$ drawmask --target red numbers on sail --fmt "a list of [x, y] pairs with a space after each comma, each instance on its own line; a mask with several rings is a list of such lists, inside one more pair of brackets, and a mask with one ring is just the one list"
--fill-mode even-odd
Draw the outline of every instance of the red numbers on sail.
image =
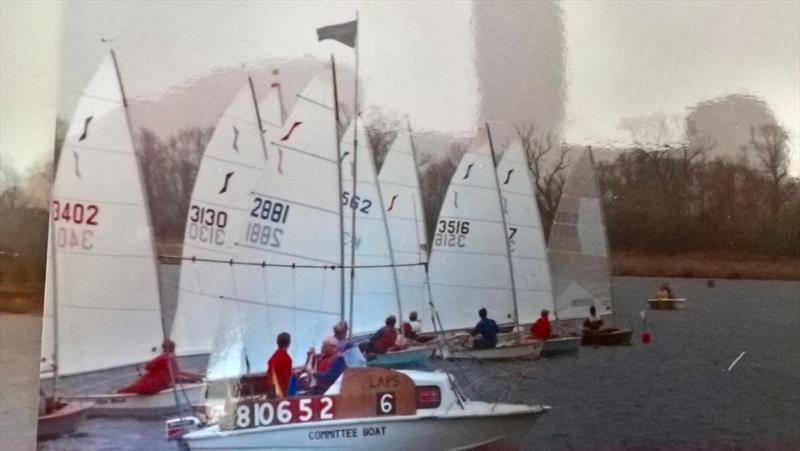
[[58, 200], [52, 200], [52, 216], [54, 223], [54, 234], [53, 238], [57, 247], [62, 249], [90, 251], [94, 248], [94, 234], [93, 227], [98, 225], [99, 207], [94, 204], [86, 204], [79, 202], [62, 202]]
[[67, 202], [62, 205], [59, 200], [53, 200], [53, 210], [52, 212], [54, 221], [62, 221], [79, 225], [89, 225], [94, 226], [98, 225], [98, 218], [99, 209], [97, 205], [93, 204], [85, 204], [77, 202]]

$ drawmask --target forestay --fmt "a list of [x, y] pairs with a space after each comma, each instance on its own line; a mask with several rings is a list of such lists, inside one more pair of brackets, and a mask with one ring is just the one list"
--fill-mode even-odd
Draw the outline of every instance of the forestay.
[[550, 260], [558, 320], [567, 320], [588, 317], [589, 307], [595, 305], [599, 315], [611, 314], [611, 286], [606, 235], [599, 189], [595, 177], [591, 151], [587, 149], [583, 151], [579, 158], [575, 163], [565, 183], [563, 192], [552, 226], [548, 251]]
[[[104, 60], [80, 97], [64, 142], [53, 187], [51, 210], [51, 235], [53, 251], [48, 259], [43, 328], [43, 342], [40, 372], [53, 371], [55, 340], [58, 348], [58, 375], [79, 374], [144, 362], [156, 355], [163, 337], [156, 265], [147, 205], [120, 86], [113, 60], [110, 55]], [[53, 335], [55, 314], [58, 336]]]
[[[245, 357], [257, 370], [264, 370], [267, 358], [276, 348], [276, 336], [283, 331], [293, 335], [289, 352], [296, 363], [303, 363], [309, 346], [319, 345], [341, 314], [340, 269], [273, 267], [266, 265], [288, 265], [339, 266], [341, 255], [338, 166], [332, 85], [323, 72], [313, 79], [297, 98], [293, 110], [279, 133], [268, 138], [269, 159], [255, 189], [243, 194], [245, 219], [239, 226], [241, 238], [235, 241], [234, 259], [245, 262], [263, 262], [265, 265], [238, 265], [234, 280], [236, 295], [226, 300], [226, 318], [235, 310], [236, 321], [220, 325], [222, 332], [227, 326], [240, 327], [240, 335], [232, 329], [221, 334], [229, 338], [229, 346], [217, 346], [221, 353], [227, 351], [231, 362], [237, 363], [237, 356]], [[240, 366], [225, 371], [242, 371]]]
[[[486, 307], [490, 317], [500, 322], [515, 322], [510, 273], [501, 208], [499, 204], [491, 153], [486, 135], [483, 133], [464, 155], [452, 178], [435, 226], [429, 273], [433, 299], [440, 316], [444, 330], [473, 327], [478, 321], [478, 309]], [[428, 318], [422, 318], [426, 323], [426, 330], [432, 329]]]
[[412, 311], [416, 311], [420, 318], [430, 318], [425, 269], [424, 265], [408, 266], [403, 265], [427, 262], [428, 250], [422, 199], [416, 163], [410, 133], [400, 132], [387, 153], [378, 177], [391, 241], [398, 282], [398, 291], [402, 309], [405, 315]]
[[268, 96], [274, 100], [265, 104], [265, 117], [260, 128], [253, 91], [250, 84], [245, 84], [221, 116], [202, 158], [188, 210], [183, 246], [183, 259], [207, 259], [212, 261], [182, 260], [178, 300], [171, 336], [176, 343], [179, 355], [206, 354], [210, 352], [223, 306], [233, 305], [229, 300], [238, 298], [240, 290], [233, 275], [240, 270], [240, 266], [220, 264], [220, 260], [236, 260], [235, 244], [245, 237], [244, 226], [252, 206], [248, 196], [262, 175], [268, 156], [262, 143], [262, 129], [270, 136], [278, 135], [280, 120], [280, 108], [277, 91]]
[[508, 230], [507, 234], [512, 254], [513, 273], [518, 304], [519, 322], [523, 324], [533, 323], [540, 315], [540, 311], [545, 308], [554, 311], [554, 303], [549, 270], [546, 246], [539, 213], [521, 141], [516, 138], [505, 151], [497, 168]]
[[[399, 304], [390, 245], [377, 180], [372, 150], [363, 127], [358, 128], [356, 192], [353, 196], [354, 142], [354, 128], [352, 123], [343, 136], [341, 145], [342, 157], [342, 194], [341, 201], [344, 206], [344, 241], [346, 260], [356, 266], [353, 297], [351, 332], [356, 335], [375, 331], [383, 325], [387, 315], [399, 315]], [[353, 241], [352, 224], [352, 215], [354, 210], [356, 215], [355, 236]], [[348, 273], [345, 278], [345, 291], [349, 296], [350, 278]], [[350, 318], [349, 298], [345, 304], [346, 318]], [[355, 261], [350, 262], [351, 245], [355, 247]], [[380, 267], [368, 268], [362, 267], [374, 265]]]

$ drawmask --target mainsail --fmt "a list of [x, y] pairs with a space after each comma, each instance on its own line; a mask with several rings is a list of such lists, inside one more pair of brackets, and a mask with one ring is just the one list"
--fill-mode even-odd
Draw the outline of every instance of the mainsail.
[[546, 246], [538, 209], [521, 141], [516, 138], [504, 152], [497, 169], [508, 229], [507, 234], [512, 254], [513, 273], [517, 295], [519, 323], [526, 324], [534, 322], [539, 316], [542, 309], [555, 310], [549, 270]]
[[163, 338], [157, 270], [147, 203], [129, 126], [121, 85], [112, 55], [106, 57], [80, 97], [64, 142], [52, 191], [50, 248], [48, 258], [40, 371], [45, 374], [52, 372], [57, 362], [59, 375], [79, 374], [144, 362], [156, 355]]
[[202, 157], [190, 202], [185, 231], [178, 300], [171, 336], [176, 343], [179, 355], [206, 354], [210, 352], [223, 305], [228, 305], [227, 299], [237, 298], [238, 290], [234, 275], [240, 268], [235, 265], [225, 265], [218, 262], [236, 259], [235, 243], [245, 236], [243, 228], [252, 206], [248, 196], [262, 175], [268, 158], [262, 139], [262, 130], [270, 136], [277, 136], [280, 122], [280, 107], [276, 91], [269, 94], [274, 100], [266, 105], [274, 107], [265, 110], [266, 115], [260, 127], [252, 83], [241, 88], [220, 119]]
[[302, 363], [310, 346], [318, 345], [341, 315], [340, 272], [329, 267], [339, 266], [341, 250], [337, 142], [332, 84], [324, 73], [317, 75], [297, 98], [293, 109], [280, 133], [268, 137], [269, 158], [257, 185], [241, 195], [244, 202], [244, 220], [233, 246], [234, 261], [256, 263], [251, 265], [234, 265], [235, 295], [226, 298], [225, 318], [234, 318], [221, 326], [214, 352], [227, 363], [216, 366], [213, 361], [210, 378], [243, 373], [248, 361], [255, 369], [264, 370], [267, 359], [274, 349], [277, 335], [282, 332], [291, 332], [292, 342], [289, 351], [295, 362]]
[[594, 305], [600, 315], [610, 314], [612, 306], [611, 284], [608, 257], [608, 249], [599, 188], [594, 173], [594, 165], [591, 150], [585, 149], [575, 163], [565, 183], [563, 193], [558, 206], [551, 231], [548, 251], [550, 260], [557, 315], [559, 320], [567, 320], [584, 318], [588, 316], [589, 307]]
[[387, 153], [378, 178], [381, 188], [386, 219], [389, 229], [398, 282], [398, 292], [404, 314], [415, 310], [421, 318], [430, 318], [430, 312], [424, 265], [402, 266], [427, 262], [428, 250], [422, 199], [415, 157], [410, 134], [400, 132]]
[[[484, 132], [464, 155], [452, 178], [435, 226], [432, 250], [430, 260], [430, 281], [433, 299], [440, 316], [444, 330], [472, 327], [478, 320], [478, 310], [483, 307], [488, 310], [489, 316], [500, 322], [515, 322], [511, 280], [501, 208], [499, 204], [493, 164], [488, 140]], [[427, 318], [423, 318], [426, 330], [432, 330]]]
[[[342, 203], [345, 207], [344, 212], [344, 241], [346, 254], [349, 256], [351, 245], [355, 247], [355, 260], [352, 264], [360, 267], [355, 270], [351, 330], [353, 334], [372, 332], [382, 326], [387, 316], [391, 314], [399, 315], [399, 303], [391, 251], [382, 200], [378, 186], [372, 150], [363, 127], [358, 128], [356, 187], [356, 192], [353, 196], [354, 152], [354, 127], [352, 123], [343, 136], [341, 145], [342, 159]], [[356, 216], [355, 239], [352, 232], [352, 216], [354, 210]], [[350, 293], [350, 276], [345, 276], [346, 293]], [[345, 301], [346, 318], [350, 318], [349, 301]], [[377, 266], [366, 269], [362, 266]]]

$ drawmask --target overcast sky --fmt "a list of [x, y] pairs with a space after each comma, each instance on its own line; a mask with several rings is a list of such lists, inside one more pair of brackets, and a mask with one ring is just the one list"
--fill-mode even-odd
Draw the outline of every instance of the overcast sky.
[[[52, 110], [68, 118], [78, 93], [107, 51], [100, 38], [111, 38], [120, 57], [129, 98], [155, 99], [168, 90], [215, 71], [274, 58], [294, 59], [309, 55], [324, 60], [333, 51], [342, 64], [353, 64], [352, 51], [335, 42], [316, 43], [315, 27], [351, 20], [358, 9], [360, 16], [360, 65], [368, 104], [411, 116], [415, 126], [454, 133], [472, 134], [477, 116], [477, 79], [474, 68], [470, 2], [315, 2], [311, 3], [283, 2], [167, 2], [71, 3], [58, 8], [55, 3], [24, 3], [2, 0], [1, 58], [0, 165], [13, 161], [22, 168], [51, 151]], [[800, 2], [567, 2], [562, 3], [567, 52], [566, 119], [562, 129], [567, 141], [581, 143], [623, 143], [629, 136], [618, 127], [623, 118], [659, 113], [685, 115], [685, 108], [708, 98], [736, 92], [746, 92], [763, 98], [772, 108], [778, 121], [789, 130], [795, 153], [800, 139]], [[62, 76], [59, 101], [54, 100], [58, 76]], [[797, 155], [793, 167], [800, 167]]]

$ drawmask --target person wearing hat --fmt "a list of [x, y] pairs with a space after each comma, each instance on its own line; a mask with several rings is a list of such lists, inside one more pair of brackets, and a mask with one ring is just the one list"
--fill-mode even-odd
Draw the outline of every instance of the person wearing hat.
[[531, 327], [531, 333], [533, 337], [537, 339], [544, 340], [550, 338], [552, 332], [551, 325], [549, 319], [549, 310], [543, 309], [539, 318], [535, 321]]

